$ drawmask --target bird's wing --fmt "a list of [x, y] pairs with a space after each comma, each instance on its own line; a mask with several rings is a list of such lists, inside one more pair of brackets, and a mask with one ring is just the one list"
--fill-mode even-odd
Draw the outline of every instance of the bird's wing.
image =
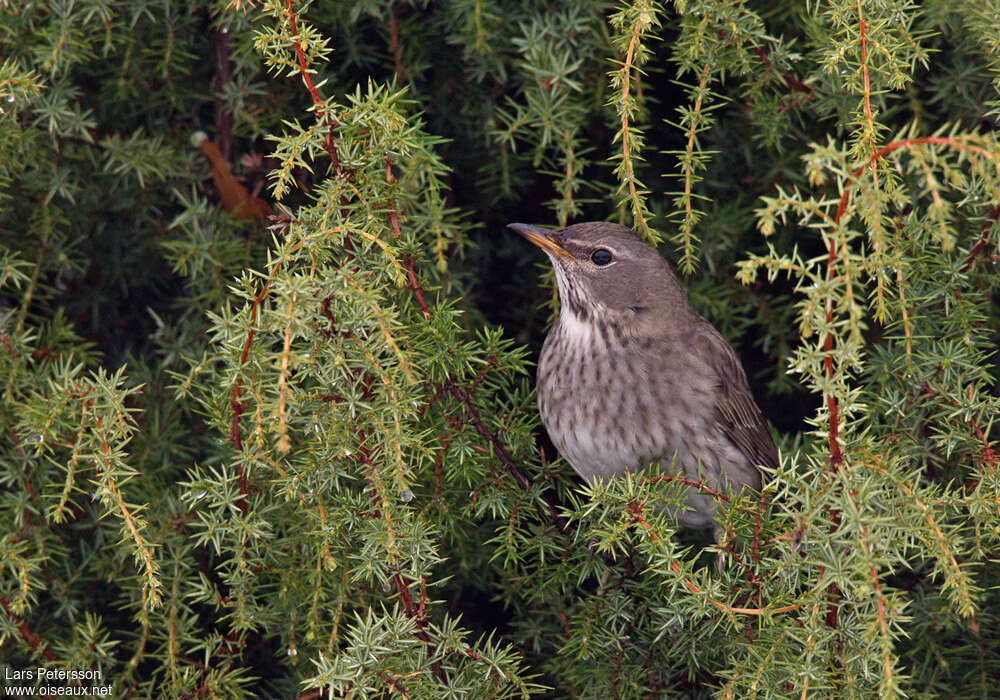
[[778, 467], [778, 454], [765, 420], [751, 393], [745, 373], [735, 352], [719, 332], [707, 320], [697, 324], [688, 349], [710, 367], [716, 375], [717, 389], [715, 408], [715, 420], [726, 435], [748, 459], [752, 464], [773, 468]]

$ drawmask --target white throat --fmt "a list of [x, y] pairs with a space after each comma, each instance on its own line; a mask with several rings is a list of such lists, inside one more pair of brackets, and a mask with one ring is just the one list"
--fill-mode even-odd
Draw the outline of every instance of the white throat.
[[592, 322], [581, 318], [567, 305], [563, 304], [560, 310], [559, 322], [561, 327], [561, 333], [571, 347], [578, 348], [585, 348], [591, 350], [602, 350], [606, 345], [605, 339]]

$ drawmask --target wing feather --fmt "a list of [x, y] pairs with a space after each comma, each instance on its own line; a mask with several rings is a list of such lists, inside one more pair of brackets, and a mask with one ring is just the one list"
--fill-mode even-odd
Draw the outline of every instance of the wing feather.
[[715, 410], [715, 420], [725, 434], [753, 465], [776, 469], [778, 462], [778, 453], [764, 417], [754, 400], [743, 368], [734, 350], [717, 330], [706, 320], [697, 326], [691, 348], [715, 372], [717, 379], [717, 392]]

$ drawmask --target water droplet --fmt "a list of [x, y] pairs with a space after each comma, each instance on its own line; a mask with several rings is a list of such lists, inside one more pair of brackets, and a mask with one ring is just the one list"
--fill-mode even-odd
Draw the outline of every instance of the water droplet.
[[387, 593], [390, 592], [391, 588], [389, 581], [386, 581], [383, 585], [382, 587], [383, 591]]
[[287, 651], [287, 655], [289, 656], [293, 656], [293, 657], [297, 655], [297, 649], [293, 647], [290, 647]]
[[7, 101], [10, 102], [14, 102], [15, 100], [15, 98], [13, 94], [12, 94], [8, 96]]
[[196, 495], [196, 500], [198, 500], [203, 498], [208, 495], [206, 494], [208, 493], [207, 489], [204, 489]]
[[352, 453], [350, 453], [352, 452], [348, 449], [345, 450], [345, 455], [346, 457], [350, 457]]
[[408, 488], [404, 488], [399, 494], [400, 500], [404, 503], [408, 503], [412, 501], [414, 497], [412, 490]]
[[28, 435], [27, 440], [30, 443], [42, 443], [44, 440], [44, 436], [38, 433], [33, 433]]

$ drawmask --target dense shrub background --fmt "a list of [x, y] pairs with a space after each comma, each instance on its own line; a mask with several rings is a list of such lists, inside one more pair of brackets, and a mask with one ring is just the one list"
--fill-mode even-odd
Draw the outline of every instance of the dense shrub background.
[[[202, 2], [78, 0], [0, 3], [0, 658], [8, 667], [99, 668], [119, 697], [873, 697], [988, 697], [1000, 672], [1000, 481], [997, 470], [1000, 148], [996, 139], [1000, 82], [1000, 6], [991, 1], [776, 3], [479, 0]], [[716, 547], [705, 533], [678, 531], [652, 505], [678, 496], [683, 485], [652, 474], [586, 489], [543, 436], [534, 404], [532, 363], [557, 304], [541, 254], [503, 229], [512, 220], [555, 226], [591, 219], [621, 220], [662, 246], [698, 307], [739, 350], [783, 454], [764, 501], [745, 495], [726, 515], [728, 539]]]

